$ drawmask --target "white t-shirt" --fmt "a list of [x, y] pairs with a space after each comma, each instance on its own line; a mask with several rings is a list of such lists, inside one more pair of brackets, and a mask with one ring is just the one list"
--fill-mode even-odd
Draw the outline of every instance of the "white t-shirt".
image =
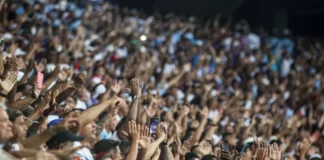
[[[85, 147], [86, 148], [83, 148], [77, 151], [76, 152], [77, 155], [80, 156], [81, 159], [84, 160], [94, 160], [94, 159], [89, 149]], [[81, 146], [81, 143], [79, 142], [73, 142], [73, 147], [77, 147]]]

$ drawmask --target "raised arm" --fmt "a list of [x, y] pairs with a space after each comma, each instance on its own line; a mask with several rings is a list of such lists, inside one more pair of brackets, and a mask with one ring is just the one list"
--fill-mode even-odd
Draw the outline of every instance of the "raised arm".
[[185, 64], [181, 72], [175, 77], [169, 81], [167, 82], [168, 88], [169, 88], [177, 84], [182, 77], [184, 74], [185, 76], [185, 73], [190, 71], [191, 67], [192, 66], [188, 63], [189, 64]]
[[66, 98], [67, 97], [68, 97], [74, 94], [76, 90], [76, 88], [72, 87], [70, 87], [68, 88], [59, 94], [56, 98], [56, 102], [59, 104], [65, 100]]
[[39, 149], [41, 145], [45, 143], [47, 141], [54, 135], [58, 132], [68, 130], [75, 130], [78, 128], [80, 128], [79, 122], [77, 118], [65, 118], [62, 122], [57, 125], [52, 127], [45, 131], [39, 134], [28, 138], [22, 141], [21, 144], [25, 147], [23, 148], [35, 149]]
[[200, 115], [201, 113], [201, 121], [198, 128], [197, 129], [194, 134], [193, 137], [192, 143], [195, 144], [199, 143], [199, 140], [201, 136], [207, 122], [208, 110], [208, 108], [206, 107], [201, 111]]
[[[160, 127], [158, 131], [157, 132], [157, 136], [158, 138], [148, 146], [147, 153], [146, 151], [145, 158], [143, 159], [147, 160], [150, 159], [156, 150], [160, 145], [161, 143], [165, 141], [167, 136], [166, 133], [167, 133], [166, 130], [165, 125], [164, 128]], [[161, 123], [161, 126], [162, 126], [166, 124]], [[163, 154], [162, 151], [161, 154]]]
[[92, 107], [81, 113], [81, 114], [79, 118], [81, 127], [82, 126], [84, 126], [94, 121], [100, 114], [101, 113], [109, 107], [113, 106], [119, 103], [123, 103], [124, 102], [120, 99], [122, 98], [115, 97], [111, 99], [99, 104]]
[[126, 160], [136, 160], [137, 158], [138, 152], [138, 148], [141, 130], [141, 126], [140, 125], [136, 125], [136, 122], [134, 121], [130, 121], [128, 122], [129, 134], [128, 132], [130, 140], [131, 138], [131, 143], [130, 150], [126, 157]]
[[[128, 113], [127, 118], [128, 121], [133, 121], [131, 120], [137, 121], [138, 108], [139, 98], [141, 95], [141, 90], [140, 86], [139, 81], [138, 79], [134, 79], [131, 81], [132, 87], [132, 93], [131, 91], [132, 99], [133, 99]], [[124, 123], [119, 131], [118, 130], [118, 135], [123, 139], [127, 138], [126, 135], [123, 134], [123, 130], [124, 132], [128, 130], [128, 124], [126, 123]]]
[[57, 79], [58, 75], [60, 72], [60, 66], [56, 66], [56, 67], [50, 75], [48, 79], [46, 81], [45, 80], [43, 84], [43, 88], [42, 92], [45, 92], [52, 83]]

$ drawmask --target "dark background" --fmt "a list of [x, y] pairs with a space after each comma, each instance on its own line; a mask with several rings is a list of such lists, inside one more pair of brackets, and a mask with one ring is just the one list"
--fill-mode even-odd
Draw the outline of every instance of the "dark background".
[[275, 28], [281, 29], [288, 28], [292, 31], [294, 35], [317, 37], [324, 36], [324, 23], [322, 22], [324, 19], [324, 0], [114, 0], [122, 6], [127, 6], [133, 8], [140, 8], [150, 12], [156, 11], [167, 12], [171, 11], [177, 13], [181, 13], [191, 15], [195, 15], [201, 18], [212, 17], [219, 13], [222, 15], [227, 16], [232, 15], [234, 19], [246, 18], [253, 27], [257, 27], [262, 26], [268, 30]]

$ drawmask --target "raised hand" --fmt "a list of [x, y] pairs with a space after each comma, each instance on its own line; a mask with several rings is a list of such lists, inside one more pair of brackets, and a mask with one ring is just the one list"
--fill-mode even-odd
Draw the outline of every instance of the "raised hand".
[[184, 105], [182, 109], [180, 111], [181, 114], [188, 115], [190, 111], [190, 109], [186, 106], [188, 105]]
[[190, 151], [190, 140], [185, 140], [183, 144], [181, 146], [181, 142], [179, 137], [178, 135], [175, 141], [178, 146], [180, 146], [179, 150], [179, 154], [184, 156], [186, 153]]
[[163, 137], [164, 135], [164, 139], [167, 140], [167, 125], [163, 122], [161, 122], [159, 127], [158, 128], [156, 132], [157, 132], [157, 138]]
[[255, 160], [255, 157], [251, 156], [249, 156], [249, 155], [245, 153], [239, 157], [238, 160]]
[[134, 121], [129, 121], [128, 124], [129, 131], [128, 133], [129, 137], [132, 141], [133, 142], [138, 142], [140, 138], [141, 132], [141, 126], [136, 124], [136, 122]]
[[56, 99], [57, 95], [58, 97], [59, 92], [57, 89], [52, 95], [52, 96], [49, 102], [50, 109], [51, 111], [55, 111], [56, 109], [57, 104]]
[[273, 160], [280, 160], [281, 158], [281, 151], [277, 143], [275, 143], [271, 145], [270, 148], [270, 159]]
[[132, 79], [131, 82], [132, 87], [131, 91], [131, 95], [134, 96], [140, 97], [141, 96], [141, 92], [142, 92], [141, 86], [138, 79], [134, 78], [136, 79]]
[[220, 155], [221, 159], [222, 160], [233, 160], [233, 158], [231, 154], [229, 153], [231, 152], [225, 151], [221, 151], [221, 157]]
[[233, 158], [233, 160], [237, 160], [239, 158], [240, 154], [237, 150], [233, 150], [231, 154], [231, 155]]
[[113, 107], [114, 106], [119, 105], [126, 105], [125, 101], [121, 98], [117, 96], [115, 96], [111, 98], [112, 102]]
[[1, 74], [1, 79], [5, 79], [8, 75], [13, 73], [14, 72], [18, 72], [18, 62], [17, 58], [13, 57], [7, 57], [7, 58], [2, 60], [6, 61], [4, 65], [4, 70], [2, 76]]
[[85, 81], [87, 77], [88, 76], [84, 73], [79, 73], [74, 79], [75, 84], [76, 86], [77, 87], [84, 84]]
[[305, 155], [311, 146], [311, 145], [308, 139], [304, 138], [306, 139], [303, 139], [303, 140], [299, 146], [299, 148], [300, 154]]
[[36, 71], [37, 69], [37, 72], [43, 72], [46, 67], [47, 62], [46, 59], [41, 59], [41, 61], [37, 64], [35, 66]]
[[61, 71], [60, 67], [61, 66], [57, 65], [56, 66], [53, 71], [52, 70], [51, 76], [54, 76], [56, 78], [59, 74]]
[[260, 144], [260, 148], [257, 149], [256, 156], [256, 160], [267, 160], [269, 159], [268, 152], [269, 154], [268, 149], [266, 144], [263, 140]]
[[65, 81], [67, 79], [69, 72], [70, 71], [66, 68], [62, 68], [64, 69], [62, 70], [61, 71], [58, 75], [59, 80], [61, 81]]
[[112, 118], [116, 116], [120, 108], [125, 107], [125, 104], [121, 103], [121, 104], [116, 105], [109, 110], [108, 113], [108, 117]]
[[2, 80], [1, 78], [0, 83], [1, 90], [0, 92], [3, 94], [7, 95], [12, 89], [16, 83], [17, 82], [18, 72], [14, 71], [12, 72], [10, 72], [8, 76], [4, 79]]
[[124, 87], [125, 86], [122, 80], [118, 80], [120, 81], [114, 81], [111, 86], [111, 90], [116, 94], [120, 93], [120, 92]]
[[148, 127], [144, 126], [142, 126], [141, 131], [140, 139], [139, 140], [139, 145], [142, 147], [140, 148], [147, 149], [148, 145], [149, 147], [150, 141], [150, 137], [151, 137]]
[[32, 96], [37, 99], [39, 96], [41, 92], [41, 88], [39, 88], [39, 86], [37, 82], [33, 85], [33, 91]]
[[78, 119], [76, 118], [68, 117], [70, 118], [64, 118], [63, 121], [58, 124], [59, 125], [54, 126], [54, 131], [57, 132], [69, 130], [73, 132], [73, 133], [77, 133], [80, 129], [80, 123]]
[[212, 148], [211, 144], [207, 141], [206, 140], [204, 141], [199, 144], [201, 147], [202, 152], [206, 155], [211, 153], [212, 152]]
[[200, 113], [202, 117], [207, 118], [208, 114], [208, 108], [206, 107], [204, 107], [202, 111]]

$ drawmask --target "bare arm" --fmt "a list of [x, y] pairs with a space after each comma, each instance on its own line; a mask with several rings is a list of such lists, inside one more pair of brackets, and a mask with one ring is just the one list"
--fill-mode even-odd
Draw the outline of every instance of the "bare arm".
[[43, 144], [53, 136], [54, 134], [50, 132], [47, 130], [43, 132], [34, 136], [28, 138], [22, 141], [21, 144], [25, 147], [23, 148], [34, 149], [39, 149], [42, 144]]
[[16, 101], [9, 103], [9, 106], [12, 108], [17, 108], [21, 110], [27, 106], [27, 107], [35, 101], [36, 101], [36, 99], [32, 97], [26, 97], [28, 98], [17, 100], [19, 101]]
[[63, 131], [69, 130], [74, 131], [80, 128], [79, 122], [77, 118], [64, 118], [63, 121], [58, 124], [39, 134], [28, 138], [20, 142], [24, 147], [24, 148], [35, 149], [39, 149], [39, 147], [47, 141], [54, 135], [58, 132]]
[[17, 82], [12, 89], [8, 94], [8, 101], [10, 102], [14, 102], [15, 101], [15, 97], [17, 90]]
[[212, 136], [216, 130], [217, 128], [217, 126], [213, 126], [211, 127], [210, 127], [206, 134], [206, 135], [205, 139], [208, 140], [212, 140]]
[[68, 88], [62, 92], [56, 97], [56, 101], [58, 104], [62, 102], [68, 97], [74, 94], [76, 90], [75, 88], [71, 87]]
[[172, 153], [170, 149], [167, 144], [162, 144], [161, 146], [160, 144], [161, 151], [160, 158], [158, 159], [163, 160], [174, 160], [173, 154]]
[[145, 160], [151, 158], [149, 157], [153, 157], [152, 156], [161, 143], [164, 141], [166, 135], [164, 133], [164, 135], [158, 138], [157, 140], [150, 144], [148, 148], [145, 156]]
[[253, 116], [252, 121], [248, 128], [244, 131], [243, 135], [243, 139], [246, 139], [249, 135], [255, 124], [255, 116], [254, 118]]
[[138, 141], [132, 141], [130, 148], [130, 150], [126, 157], [126, 160], [135, 160], [137, 159], [138, 149]]
[[[137, 97], [135, 98], [134, 98], [131, 104], [131, 106], [128, 113], [127, 117], [127, 121], [137, 121], [138, 107], [139, 98], [141, 95], [141, 91], [138, 79], [133, 79], [132, 82], [132, 95]], [[126, 135], [122, 134], [123, 132], [128, 130], [128, 124], [124, 123], [121, 128], [118, 132], [118, 135], [123, 139], [127, 138]]]
[[204, 129], [207, 122], [207, 118], [208, 110], [206, 106], [201, 113], [201, 116], [202, 118], [198, 128], [197, 129], [194, 134], [193, 137], [192, 143], [194, 144], [198, 143]]
[[22, 149], [18, 151], [14, 151], [10, 153], [16, 157], [20, 158], [27, 157], [31, 157], [35, 155], [37, 155], [35, 154], [39, 151], [38, 150], [32, 149], [31, 150], [27, 149]]
[[[51, 98], [50, 94], [51, 96], [51, 94], [49, 91], [45, 96], [43, 100], [38, 104], [34, 112], [30, 115], [29, 116], [28, 118], [33, 121], [36, 120], [42, 115], [46, 108]], [[25, 121], [25, 125], [29, 126], [28, 127], [32, 125], [32, 123], [30, 121], [26, 120]]]
[[120, 103], [123, 101], [120, 98], [116, 97], [113, 98], [97, 105], [92, 107], [81, 113], [80, 117], [79, 118], [81, 127], [82, 126], [84, 126], [94, 121], [100, 114], [101, 113], [108, 107], [115, 105], [118, 101]]
[[45, 81], [44, 81], [43, 85], [43, 89], [42, 92], [45, 92], [52, 83], [57, 79], [58, 75], [60, 72], [60, 68], [61, 67], [57, 66], [56, 67], [52, 73], [51, 74], [49, 78]]

